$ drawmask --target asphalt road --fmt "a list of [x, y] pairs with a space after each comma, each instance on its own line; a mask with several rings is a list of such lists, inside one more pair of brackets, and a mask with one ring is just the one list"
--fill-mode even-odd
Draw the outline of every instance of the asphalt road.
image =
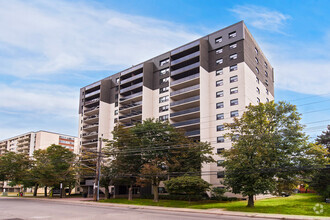
[[153, 210], [139, 209], [135, 208], [109, 207], [80, 204], [72, 204], [48, 201], [29, 199], [16, 199], [0, 198], [0, 220], [22, 220], [35, 219], [50, 220], [54, 219], [58, 220], [63, 219], [80, 219], [85, 220], [89, 219], [94, 220], [108, 219], [115, 220], [134, 220], [138, 219], [149, 220], [168, 220], [172, 219], [179, 220], [185, 220], [190, 219], [194, 220], [209, 219], [218, 219], [229, 220], [238, 219], [242, 220], [255, 219], [263, 219], [261, 218], [257, 218], [230, 216], [210, 214], [193, 213]]

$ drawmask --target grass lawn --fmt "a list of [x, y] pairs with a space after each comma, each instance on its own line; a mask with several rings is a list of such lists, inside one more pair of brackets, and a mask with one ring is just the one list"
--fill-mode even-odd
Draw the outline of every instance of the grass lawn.
[[[246, 207], [247, 201], [222, 202], [206, 201], [196, 202], [192, 202], [172, 200], [160, 200], [158, 204], [149, 199], [134, 199], [133, 201], [129, 201], [126, 199], [116, 199], [102, 200], [99, 202], [116, 203], [124, 204], [141, 205], [153, 206], [172, 207], [183, 208], [204, 209], [210, 209], [219, 208], [230, 211], [254, 212], [261, 213], [289, 214], [296, 215], [324, 216], [330, 216], [330, 204], [326, 204], [318, 195], [312, 194], [298, 194], [288, 197], [281, 197], [259, 200], [255, 202], [255, 208], [250, 208]], [[318, 215], [314, 212], [313, 207], [318, 203], [323, 204], [323, 213]]]

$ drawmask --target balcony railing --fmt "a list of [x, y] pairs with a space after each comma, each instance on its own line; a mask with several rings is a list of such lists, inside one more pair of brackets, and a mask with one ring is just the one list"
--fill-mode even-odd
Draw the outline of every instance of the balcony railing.
[[193, 119], [185, 121], [172, 124], [174, 127], [179, 127], [189, 125], [195, 124], [199, 124], [200, 122], [200, 118], [196, 118], [198, 119]]
[[121, 110], [127, 109], [130, 108], [137, 106], [142, 105], [142, 101], [138, 101], [140, 102], [136, 102], [126, 105], [125, 105], [119, 108]]
[[88, 105], [99, 101], [101, 99], [97, 98], [95, 99], [93, 99], [85, 102], [85, 105]]
[[143, 82], [141, 82], [136, 84], [135, 84], [126, 88], [121, 89], [120, 92], [121, 93], [123, 93], [137, 88], [142, 86], [143, 84]]
[[142, 114], [142, 111], [137, 111], [129, 114], [127, 114], [123, 116], [119, 116], [119, 119], [123, 119], [128, 118], [132, 116], [134, 116]]
[[95, 87], [100, 85], [101, 83], [101, 81], [100, 81], [98, 82], [97, 82], [85, 87], [85, 90], [87, 90]]
[[186, 81], [192, 80], [198, 78], [199, 78], [199, 73], [195, 74], [194, 74], [180, 79], [172, 81], [171, 84], [171, 86], [173, 86], [177, 84], [179, 84]]
[[174, 117], [187, 114], [191, 113], [198, 112], [200, 111], [200, 107], [195, 107], [193, 108], [192, 108], [184, 110], [177, 112], [171, 113], [170, 116], [171, 118]]
[[183, 67], [173, 71], [171, 71], [171, 76], [172, 76], [185, 72], [198, 67], [200, 66], [200, 62], [196, 62], [196, 63], [191, 64], [187, 66]]
[[99, 118], [99, 115], [94, 115], [84, 118], [84, 120], [87, 120]]
[[120, 101], [124, 101], [132, 98], [137, 97], [142, 95], [142, 90], [141, 92], [135, 93], [128, 96], [127, 96], [120, 98]]
[[141, 68], [143, 68], [143, 64], [138, 64], [140, 65], [135, 66], [121, 72], [121, 76], [123, 76], [132, 72]]
[[171, 52], [171, 55], [174, 55], [189, 49], [198, 45], [199, 45], [199, 41], [194, 41], [196, 42], [193, 42], [189, 44], [176, 49]]
[[188, 87], [175, 91], [171, 92], [170, 95], [173, 96], [189, 92], [195, 90], [199, 89], [200, 86], [198, 85], [200, 84]]
[[83, 133], [82, 136], [84, 137], [96, 135], [99, 133], [95, 131], [96, 132]]
[[99, 109], [99, 106], [95, 106], [97, 107], [87, 108], [85, 109], [84, 112], [85, 113], [98, 109]]
[[183, 57], [175, 60], [170, 62], [172, 63], [171, 64], [172, 66], [185, 61], [191, 59], [200, 55], [200, 51], [196, 51], [198, 52], [195, 52], [186, 56]]
[[99, 125], [98, 123], [95, 123], [90, 125], [85, 125], [84, 124], [83, 129], [87, 129], [93, 127], [95, 127]]
[[99, 89], [95, 91], [90, 93], [85, 94], [85, 96], [86, 98], [92, 96], [96, 94], [99, 94], [100, 93], [100, 89]]
[[92, 139], [94, 140], [84, 141], [83, 140], [82, 145], [85, 145], [94, 144], [98, 142], [98, 139]]
[[200, 135], [200, 130], [196, 130], [192, 131], [189, 131], [185, 133], [185, 136], [189, 136], [187, 137], [191, 136], [195, 136]]
[[141, 73], [139, 74], [123, 80], [121, 80], [120, 84], [121, 82], [121, 85], [128, 82], [132, 81], [139, 78], [143, 77], [143, 73]]
[[170, 103], [170, 105], [171, 107], [187, 103], [199, 100], [200, 98], [199, 94], [198, 96], [191, 97], [186, 99], [181, 100]]

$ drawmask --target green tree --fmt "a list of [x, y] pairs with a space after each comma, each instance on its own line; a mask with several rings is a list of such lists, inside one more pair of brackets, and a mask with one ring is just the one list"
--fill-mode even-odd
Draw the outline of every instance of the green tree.
[[327, 130], [322, 132], [323, 133], [316, 138], [317, 143], [326, 147], [328, 152], [328, 155], [326, 156], [330, 157], [330, 125], [328, 125], [327, 128]]
[[188, 195], [189, 197], [193, 195], [200, 195], [210, 189], [211, 184], [210, 184], [204, 180], [197, 176], [188, 176], [184, 176], [178, 177], [170, 179], [171, 180], [164, 181], [165, 187], [169, 193], [174, 194], [179, 194]]
[[9, 181], [11, 186], [13, 186], [19, 184], [23, 184], [24, 179], [26, 179], [31, 163], [29, 156], [25, 154], [23, 154], [12, 152], [6, 152], [5, 154], [0, 157], [0, 180], [3, 181]]
[[235, 118], [233, 124], [226, 124], [226, 127], [230, 129], [230, 133], [226, 135], [233, 140], [232, 148], [223, 153], [225, 160], [224, 164], [225, 170], [225, 175], [224, 182], [231, 191], [235, 193], [240, 193], [248, 197], [248, 207], [254, 207], [254, 196], [260, 194], [273, 193], [276, 189], [277, 179], [289, 181], [289, 178], [299, 175], [303, 175], [306, 171], [306, 167], [314, 165], [314, 160], [308, 156], [311, 146], [307, 144], [307, 138], [303, 131], [303, 127], [300, 123], [300, 115], [297, 111], [295, 106], [287, 103], [281, 102], [277, 104], [273, 102], [265, 103], [261, 103], [255, 106], [249, 105], [241, 118]]

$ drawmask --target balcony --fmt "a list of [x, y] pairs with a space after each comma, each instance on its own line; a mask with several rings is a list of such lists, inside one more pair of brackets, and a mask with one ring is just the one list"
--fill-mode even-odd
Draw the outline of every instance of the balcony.
[[141, 68], [143, 68], [143, 64], [138, 64], [140, 65], [137, 65], [121, 72], [121, 76], [123, 76], [133, 72]]
[[129, 104], [121, 106], [119, 109], [120, 111], [121, 109], [121, 111], [134, 109], [134, 108], [142, 105], [142, 101], [137, 101], [139, 102], [133, 102]]
[[120, 98], [120, 102], [123, 104], [126, 103], [130, 101], [141, 100], [142, 98], [142, 91], [140, 92], [138, 92], [124, 97]]
[[191, 59], [199, 56], [200, 55], [200, 51], [196, 51], [198, 52], [195, 52], [191, 54], [185, 56], [181, 58], [177, 59], [173, 61], [171, 61], [171, 66], [174, 66], [175, 65]]
[[200, 122], [200, 118], [195, 118], [197, 119], [193, 119], [185, 121], [174, 123], [172, 125], [177, 128], [182, 127], [190, 126], [194, 125], [198, 125], [199, 127]]
[[175, 100], [189, 97], [199, 95], [199, 91], [200, 85], [198, 84], [196, 85], [195, 85], [181, 89], [171, 92], [170, 95], [173, 100]]
[[93, 132], [85, 133], [82, 134], [83, 139], [84, 138], [88, 138], [97, 137], [98, 136], [98, 132], [96, 131]]
[[95, 124], [85, 125], [84, 124], [83, 129], [87, 131], [96, 130], [98, 130], [98, 125], [100, 124], [97, 123], [93, 123]]
[[95, 91], [90, 93], [85, 94], [85, 98], [90, 97], [92, 96], [100, 93], [100, 89], [99, 89]]
[[93, 99], [85, 102], [85, 105], [88, 105], [93, 104], [100, 101], [100, 99], [98, 98], [94, 99]]
[[200, 130], [192, 130], [194, 131], [189, 131], [185, 133], [185, 136], [192, 137], [196, 136], [200, 136]]
[[98, 140], [99, 139], [92, 139], [94, 140], [83, 141], [82, 144], [84, 146], [93, 145], [97, 144]]
[[133, 76], [123, 80], [121, 80], [120, 84], [121, 82], [121, 86], [122, 85], [128, 82], [130, 82], [136, 79], [143, 77], [143, 73], [140, 73], [140, 74]]
[[121, 89], [120, 92], [121, 93], [128, 92], [129, 91], [137, 88], [143, 86], [143, 82], [141, 82], [136, 84], [135, 84], [126, 88]]
[[99, 106], [95, 106], [97, 107], [88, 108], [84, 109], [84, 114], [86, 115], [90, 115], [94, 113], [95, 114], [98, 112], [99, 108]]
[[200, 62], [195, 62], [197, 63], [191, 64], [189, 65], [178, 69], [173, 71], [171, 71], [171, 76], [174, 76], [188, 71], [192, 69], [196, 68], [200, 66]]
[[181, 111], [175, 112], [170, 114], [170, 118], [173, 120], [177, 117], [179, 117], [184, 116], [185, 118], [189, 116], [187, 115], [196, 114], [195, 117], [196, 115], [195, 119], [197, 117], [200, 111], [200, 107], [193, 107], [195, 108], [186, 109]]
[[132, 119], [134, 117], [135, 118], [141, 115], [142, 114], [142, 110], [140, 111], [136, 111], [129, 114], [126, 114], [122, 116], [119, 116], [119, 120], [126, 119]]
[[99, 118], [99, 115], [94, 115], [84, 118], [84, 122], [86, 122], [90, 123], [97, 122]]
[[191, 86], [199, 83], [199, 73], [197, 73], [177, 80], [173, 80], [170, 85], [172, 89], [179, 89]]
[[189, 108], [196, 107], [200, 106], [199, 105], [200, 96], [198, 95], [199, 96], [195, 96], [188, 98], [177, 101], [171, 102], [170, 105], [171, 109], [176, 111], [179, 110], [183, 110]]
[[100, 81], [98, 82], [97, 82], [85, 87], [85, 90], [88, 90], [101, 85], [101, 81]]
[[185, 51], [192, 48], [197, 46], [199, 45], [199, 41], [194, 41], [196, 42], [193, 42], [189, 44], [176, 49], [172, 51], [171, 52], [171, 56]]

